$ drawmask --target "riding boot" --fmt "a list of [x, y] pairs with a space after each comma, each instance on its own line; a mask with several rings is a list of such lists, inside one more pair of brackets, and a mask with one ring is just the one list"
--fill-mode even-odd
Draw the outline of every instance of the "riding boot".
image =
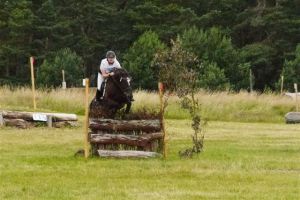
[[103, 98], [104, 93], [103, 95], [104, 92], [105, 82], [102, 82], [100, 89], [100, 90], [97, 89], [96, 95], [96, 99], [97, 101], [101, 101]]

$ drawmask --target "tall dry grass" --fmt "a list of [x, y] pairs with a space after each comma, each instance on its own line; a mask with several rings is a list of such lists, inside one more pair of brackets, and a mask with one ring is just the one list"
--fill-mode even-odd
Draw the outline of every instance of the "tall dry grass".
[[[242, 92], [238, 93], [218, 92], [214, 93], [202, 91], [196, 95], [201, 106], [201, 116], [209, 120], [224, 121], [257, 122], [283, 122], [283, 118], [284, 114], [290, 111], [293, 111], [295, 107], [295, 103], [291, 98], [271, 93], [263, 94]], [[39, 111], [47, 111], [73, 113], [81, 115], [84, 113], [84, 88], [76, 88], [67, 90], [57, 89], [37, 90], [37, 107]], [[32, 110], [32, 96], [31, 89], [22, 87], [11, 89], [7, 87], [0, 87], [0, 109], [11, 110]], [[133, 112], [140, 109], [146, 109], [150, 112], [159, 110], [159, 99], [157, 94], [153, 92], [137, 91], [133, 94], [135, 100], [132, 108]], [[175, 96], [171, 96], [169, 99], [169, 104], [166, 113], [166, 117], [172, 119], [184, 119], [189, 118], [189, 113], [185, 110], [181, 109], [180, 104], [180, 100]], [[91, 89], [90, 99], [91, 101], [95, 94], [95, 89]]]

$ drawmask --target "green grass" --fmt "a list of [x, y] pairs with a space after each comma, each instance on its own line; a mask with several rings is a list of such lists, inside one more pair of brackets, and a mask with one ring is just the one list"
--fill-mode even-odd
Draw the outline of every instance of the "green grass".
[[130, 160], [104, 159], [94, 158], [87, 160], [73, 156], [76, 151], [83, 146], [83, 136], [81, 127], [72, 129], [55, 129], [37, 128], [22, 130], [7, 127], [0, 129], [0, 199], [112, 199], [173, 199], [285, 199], [300, 199], [300, 125], [293, 125], [262, 123], [248, 123], [210, 122], [206, 128], [205, 151], [192, 159], [178, 159], [178, 151], [191, 145], [190, 136], [192, 132], [189, 126], [189, 121], [183, 120], [167, 120], [169, 139], [167, 160], [160, 159], [142, 160]]
[[[245, 92], [235, 93], [220, 92], [212, 93], [201, 91], [196, 96], [201, 106], [201, 116], [211, 121], [225, 121], [248, 122], [269, 122], [284, 123], [284, 115], [288, 112], [295, 110], [295, 102], [290, 98], [271, 93], [265, 94], [250, 94]], [[51, 111], [56, 112], [73, 113], [83, 115], [84, 113], [84, 88], [70, 88], [66, 90], [58, 89], [37, 90], [37, 105], [38, 111], [43, 111], [47, 112]], [[10, 89], [7, 87], [0, 87], [0, 110], [11, 110], [32, 111], [32, 94], [30, 88], [16, 88]], [[147, 111], [158, 111], [159, 107], [159, 98], [156, 93], [143, 91], [134, 91], [134, 98], [135, 100], [132, 107], [133, 111], [141, 110], [145, 107]], [[180, 106], [180, 100], [175, 96], [171, 96], [168, 102], [168, 106], [166, 110], [166, 118], [171, 119], [189, 119], [189, 114], [187, 110], [183, 110]], [[93, 87], [90, 94], [90, 101], [95, 95], [95, 90]]]

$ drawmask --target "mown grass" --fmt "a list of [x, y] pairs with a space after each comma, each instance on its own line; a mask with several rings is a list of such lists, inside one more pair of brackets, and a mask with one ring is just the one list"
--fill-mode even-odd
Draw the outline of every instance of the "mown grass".
[[135, 160], [126, 160], [92, 158], [87, 160], [73, 156], [76, 151], [83, 146], [83, 140], [82, 127], [70, 129], [55, 129], [37, 128], [22, 130], [7, 127], [0, 129], [0, 199], [90, 199], [145, 199], [149, 200], [154, 199], [239, 199], [300, 199], [300, 125], [261, 123], [210, 122], [206, 128], [205, 151], [192, 159], [181, 160], [177, 154], [179, 150], [191, 145], [190, 136], [192, 132], [189, 126], [190, 122], [186, 120], [167, 120], [167, 127], [169, 138], [167, 159]]
[[[258, 94], [256, 93], [250, 94], [246, 92], [235, 93], [221, 92], [214, 93], [204, 92], [198, 92], [197, 97], [201, 106], [201, 115], [208, 120], [225, 121], [250, 122], [284, 122], [283, 116], [288, 112], [295, 110], [295, 102], [290, 98], [275, 94], [270, 93], [266, 94]], [[57, 89], [38, 90], [37, 95], [37, 106], [39, 111], [50, 111], [72, 113], [83, 115], [84, 113], [84, 88], [77, 88], [75, 89], [69, 89], [65, 90]], [[28, 88], [18, 88], [10, 89], [6, 87], [0, 87], [0, 109], [25, 110], [32, 110], [32, 101], [31, 90]], [[158, 95], [152, 92], [136, 91], [134, 95], [133, 111], [145, 108], [150, 112], [151, 110], [156, 111], [159, 109], [159, 102]], [[166, 118], [171, 119], [185, 119], [189, 118], [189, 113], [185, 110], [181, 109], [179, 99], [172, 95], [169, 99], [169, 104], [166, 113]], [[90, 100], [95, 96], [95, 89], [91, 89]]]

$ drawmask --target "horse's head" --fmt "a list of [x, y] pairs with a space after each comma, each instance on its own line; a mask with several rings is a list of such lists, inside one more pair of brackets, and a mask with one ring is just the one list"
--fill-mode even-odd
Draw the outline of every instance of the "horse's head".
[[122, 68], [113, 68], [114, 76], [109, 77], [114, 80], [113, 81], [116, 86], [119, 90], [119, 91], [124, 98], [124, 102], [122, 102], [127, 104], [126, 112], [129, 112], [131, 105], [132, 100], [133, 102], [133, 97], [131, 83], [131, 78], [126, 70]]

